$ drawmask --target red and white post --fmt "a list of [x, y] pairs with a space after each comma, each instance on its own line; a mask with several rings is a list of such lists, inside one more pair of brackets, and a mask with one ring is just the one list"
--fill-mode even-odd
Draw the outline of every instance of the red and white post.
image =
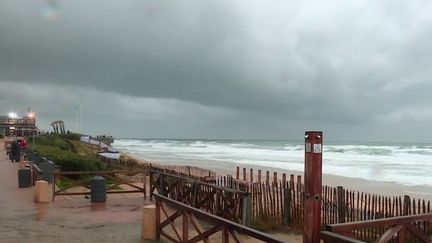
[[305, 159], [304, 182], [305, 187], [304, 196], [304, 230], [303, 243], [311, 243], [320, 242], [321, 212], [322, 178], [322, 167], [323, 135], [321, 131], [307, 131], [305, 134]]

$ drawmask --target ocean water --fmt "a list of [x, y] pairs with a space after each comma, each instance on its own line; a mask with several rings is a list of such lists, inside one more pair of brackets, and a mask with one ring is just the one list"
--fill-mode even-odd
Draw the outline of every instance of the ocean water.
[[[171, 164], [206, 165], [205, 167], [215, 169], [223, 167], [234, 171], [233, 163], [248, 165], [254, 165], [292, 170], [304, 171], [304, 141], [238, 140], [188, 140], [166, 139], [116, 139], [113, 146], [123, 152], [128, 153], [138, 158]], [[432, 186], [432, 145], [426, 144], [394, 143], [334, 142], [323, 145], [323, 173], [341, 176], [388, 182], [394, 182], [411, 186]]]

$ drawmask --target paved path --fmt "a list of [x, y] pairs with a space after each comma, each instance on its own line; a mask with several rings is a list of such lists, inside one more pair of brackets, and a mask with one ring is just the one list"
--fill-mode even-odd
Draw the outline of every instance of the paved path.
[[82, 243], [89, 242], [141, 242], [142, 207], [151, 203], [138, 194], [128, 194], [122, 197], [108, 195], [107, 204], [93, 204], [82, 196], [75, 196], [71, 199], [57, 197], [55, 202], [40, 204], [33, 203], [33, 188], [19, 188], [17, 179], [18, 163], [12, 163], [7, 159], [2, 139], [0, 139], [0, 243], [33, 242], [78, 242]]

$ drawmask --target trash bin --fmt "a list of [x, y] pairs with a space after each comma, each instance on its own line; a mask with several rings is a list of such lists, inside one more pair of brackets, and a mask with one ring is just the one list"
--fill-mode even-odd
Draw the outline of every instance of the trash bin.
[[101, 176], [94, 176], [91, 180], [91, 202], [106, 202], [106, 178], [105, 178]]
[[18, 170], [18, 184], [19, 188], [23, 188], [30, 187], [32, 186], [31, 171], [31, 169], [29, 168], [22, 168]]

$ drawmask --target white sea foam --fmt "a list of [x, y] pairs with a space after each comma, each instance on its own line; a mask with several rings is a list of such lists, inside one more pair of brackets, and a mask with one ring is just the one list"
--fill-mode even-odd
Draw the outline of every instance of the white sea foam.
[[[238, 163], [302, 171], [304, 167], [304, 145], [300, 142], [269, 141], [213, 140], [178, 140], [118, 139], [113, 145], [120, 150], [135, 155], [143, 159], [174, 163], [186, 163], [196, 165], [217, 161], [219, 163], [213, 163], [215, 167], [231, 166], [233, 162]], [[394, 144], [388, 145], [366, 144], [353, 144], [344, 144], [324, 145], [323, 160], [323, 172], [327, 174], [381, 181], [401, 183], [407, 185], [421, 185], [432, 186], [432, 146], [421, 144]]]

